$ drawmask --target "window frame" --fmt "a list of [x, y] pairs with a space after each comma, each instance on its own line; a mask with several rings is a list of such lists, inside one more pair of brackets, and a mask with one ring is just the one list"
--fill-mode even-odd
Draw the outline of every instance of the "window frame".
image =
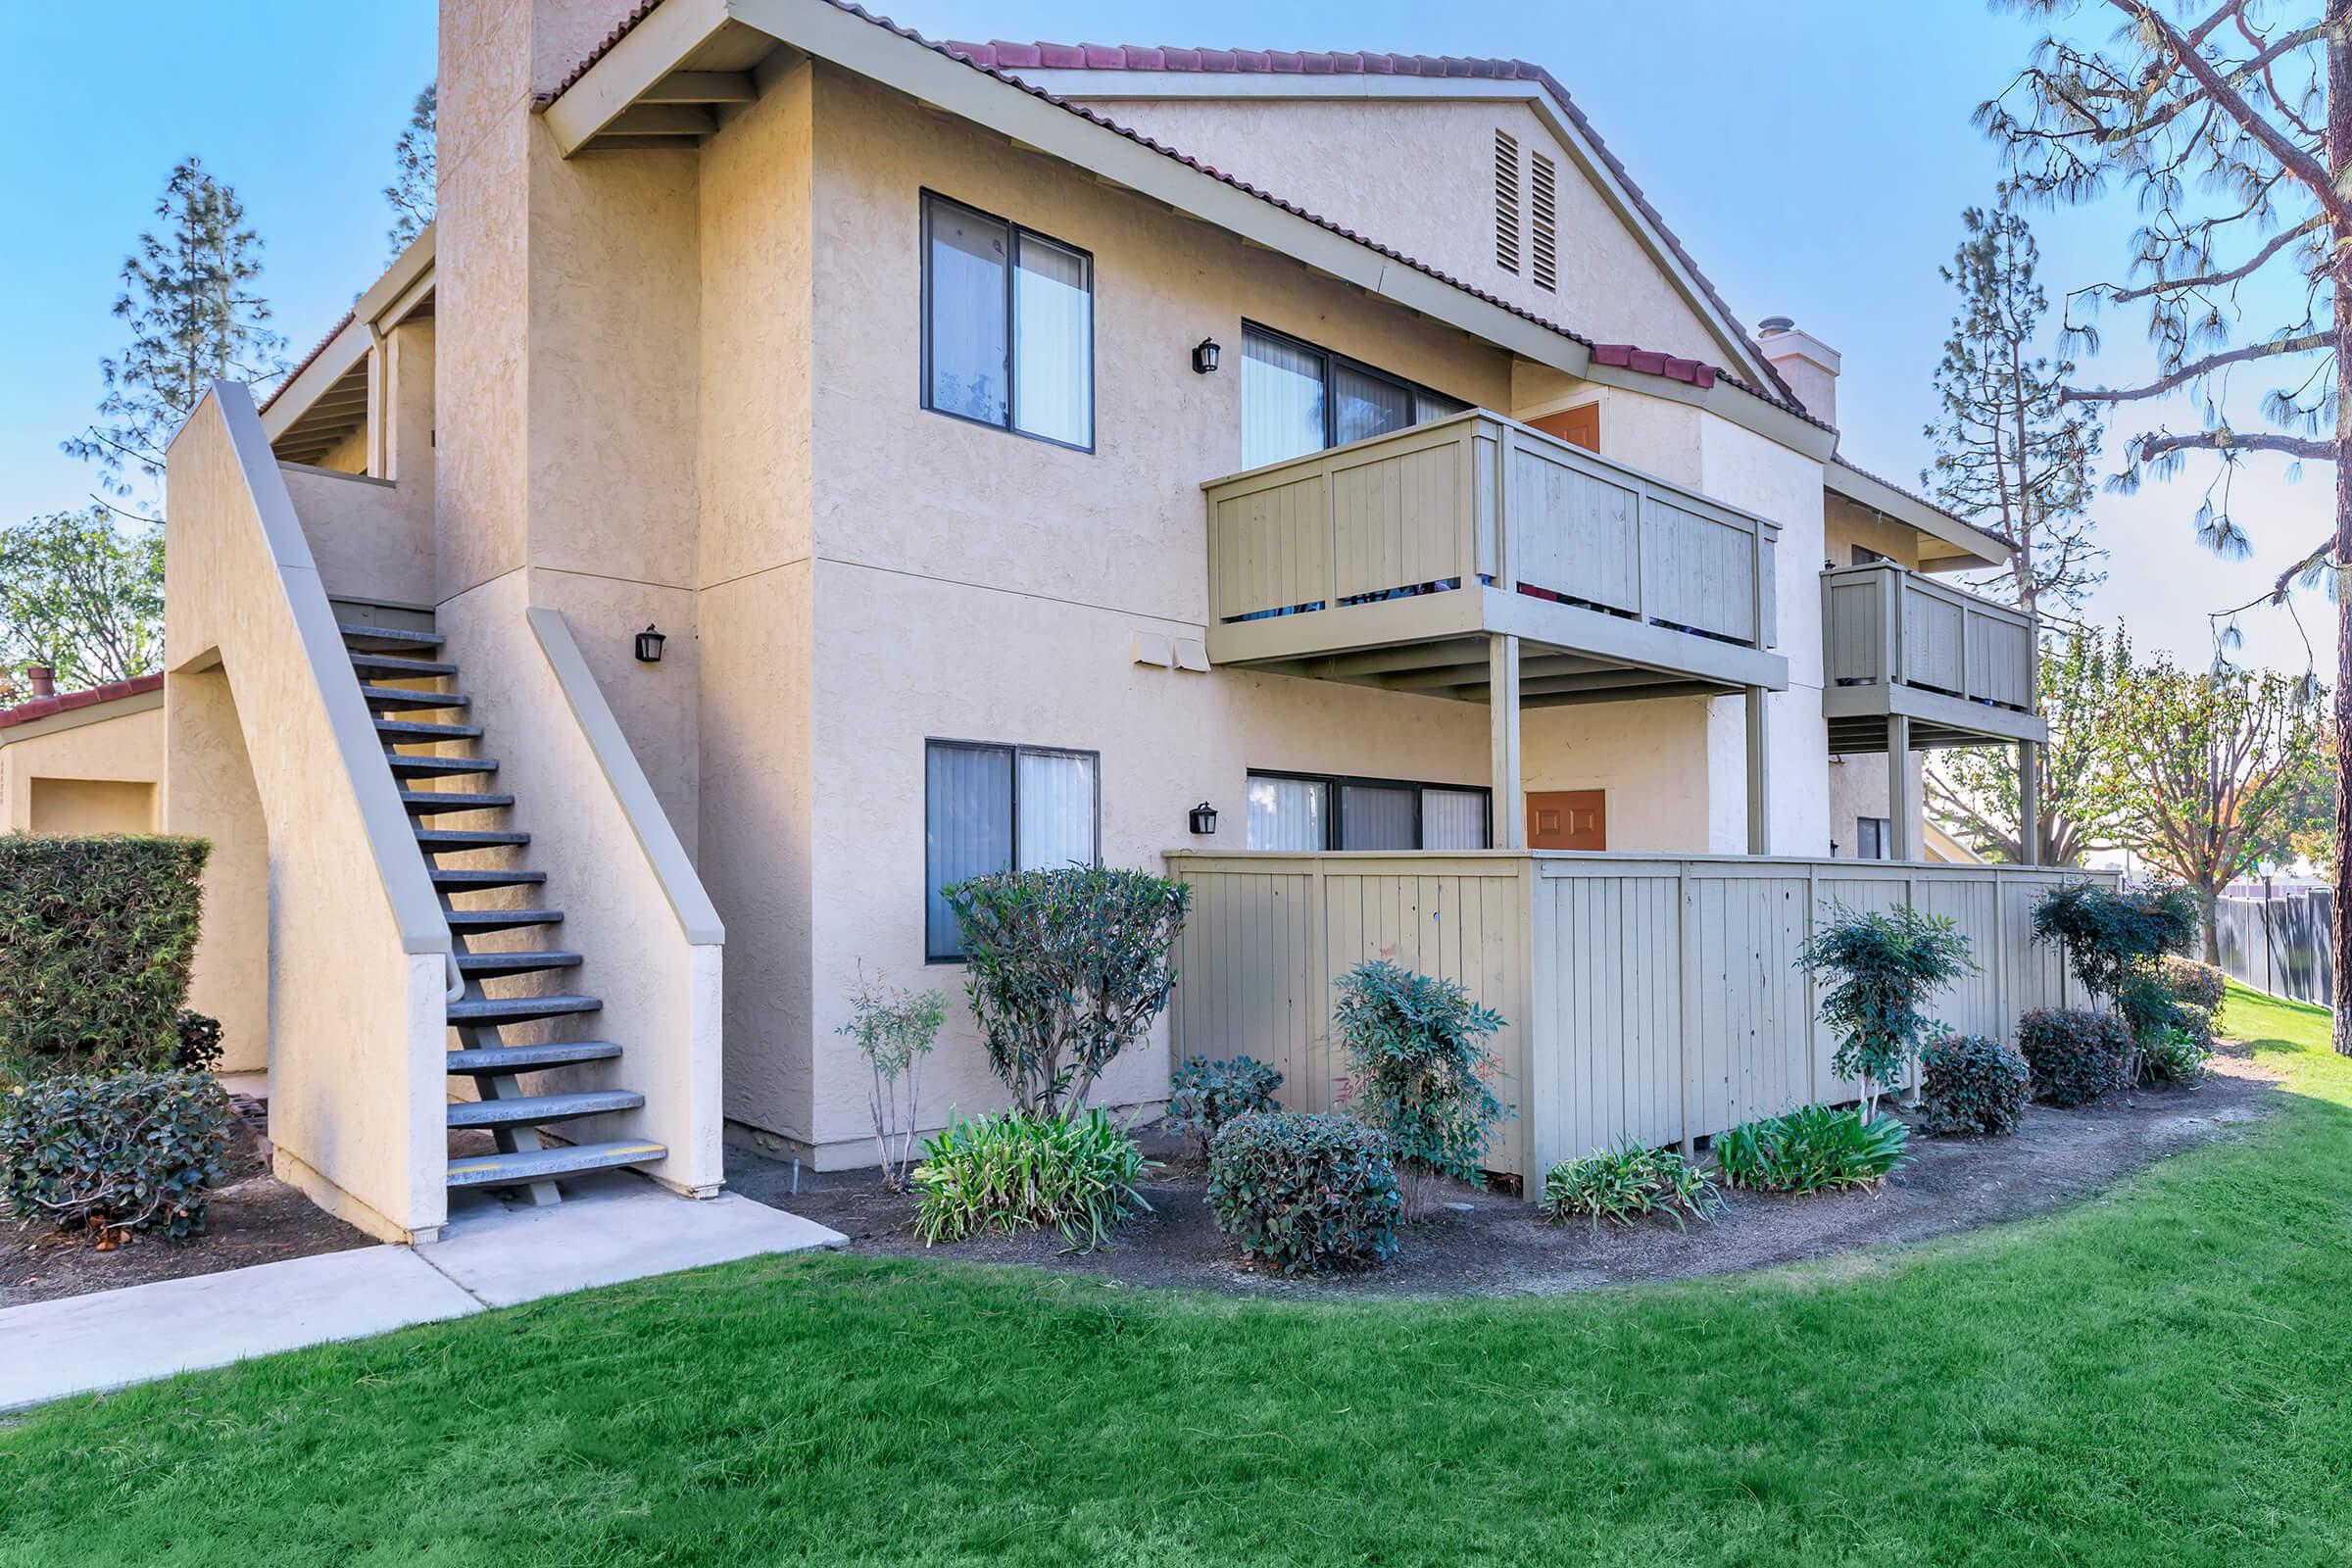
[[[1325, 788], [1325, 843], [1319, 851], [1264, 853], [1421, 853], [1424, 849], [1426, 833], [1425, 792], [1432, 790], [1478, 795], [1483, 798], [1486, 850], [1494, 846], [1494, 792], [1490, 786], [1361, 775], [1337, 774], [1250, 766], [1245, 772], [1245, 804], [1249, 780], [1263, 778], [1319, 784]], [[1338, 847], [1345, 842], [1345, 799], [1347, 786], [1412, 790], [1414, 794], [1414, 841], [1409, 850], [1347, 852]], [[1446, 851], [1437, 853], [1482, 853], [1477, 851]]]
[[1070, 747], [974, 740], [944, 736], [926, 736], [923, 745], [924, 776], [922, 826], [924, 844], [921, 899], [925, 965], [965, 963], [966, 954], [940, 955], [931, 950], [928, 906], [933, 893], [928, 876], [933, 797], [928, 759], [933, 747], [1004, 754], [1008, 761], [1008, 822], [1009, 869], [1020, 866], [1020, 760], [1026, 755], [1089, 760], [1092, 764], [1093, 803], [1092, 862], [1099, 867], [1102, 862], [1102, 771], [1101, 751]]
[[[1869, 816], [1857, 813], [1857, 824], [1855, 854], [1857, 859], [1887, 861], [1891, 859], [1891, 817]], [[1875, 836], [1877, 843], [1876, 853], [1864, 853], [1865, 836]]]
[[[1096, 351], [1098, 306], [1097, 262], [1092, 251], [927, 187], [919, 188], [919, 366], [918, 399], [922, 410], [977, 426], [1002, 431], [1070, 451], [1094, 455], [1099, 437], [1099, 380]], [[937, 406], [933, 400], [933, 212], [943, 205], [1004, 228], [1008, 243], [1004, 264], [1004, 318], [1005, 325], [1004, 398], [1005, 416], [1001, 423]], [[1086, 343], [1088, 442], [1082, 445], [1022, 428], [1015, 422], [1017, 403], [1015, 384], [1019, 355], [1018, 280], [1020, 237], [1024, 235], [1082, 258], [1086, 268], [1088, 310]]]
[[[1422, 401], [1431, 397], [1458, 407], [1435, 417], [1442, 418], [1472, 411], [1477, 405], [1325, 347], [1313, 341], [1244, 317], [1242, 354], [1247, 358], [1249, 337], [1253, 334], [1278, 340], [1317, 358], [1322, 365], [1323, 412], [1323, 445], [1316, 451], [1327, 452], [1342, 444], [1338, 439], [1339, 409], [1333, 383], [1333, 369], [1338, 367], [1406, 391], [1412, 413], [1405, 429], [1436, 421], [1422, 417]], [[1290, 462], [1310, 454], [1273, 461]], [[1377, 436], [1356, 439], [1381, 439]]]

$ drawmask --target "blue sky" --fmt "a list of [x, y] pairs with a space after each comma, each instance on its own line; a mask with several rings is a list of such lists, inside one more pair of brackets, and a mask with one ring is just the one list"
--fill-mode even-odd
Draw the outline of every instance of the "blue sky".
[[[1563, 5], [1264, 4], [1149, 0], [1110, 10], [1094, 0], [891, 0], [873, 5], [929, 35], [1522, 56], [1544, 64], [1568, 85], [1740, 314], [1788, 314], [1845, 354], [1839, 400], [1844, 453], [1869, 468], [1910, 483], [1931, 452], [1920, 428], [1935, 413], [1930, 377], [1954, 303], [1935, 270], [1953, 250], [1961, 207], [1988, 199], [1997, 164], [1968, 116], [2024, 62], [2034, 27], [1973, 0], [1587, 1]], [[323, 6], [313, 0], [241, 0], [210, 6], [128, 0], [108, 10], [101, 39], [84, 8], [21, 7], [19, 72], [0, 109], [0, 208], [18, 217], [0, 296], [8, 373], [0, 378], [0, 519], [83, 504], [91, 477], [56, 446], [84, 422], [101, 392], [97, 360], [118, 347], [117, 273], [175, 158], [194, 152], [236, 186], [266, 243], [264, 287], [299, 359], [387, 260], [382, 187], [411, 99], [435, 69], [433, 0]], [[2232, 508], [2258, 544], [2253, 563], [2217, 563], [2190, 534], [2203, 471], [2099, 506], [2111, 579], [2090, 605], [2094, 618], [2127, 617], [2138, 639], [2201, 661], [2210, 651], [2206, 612], [2251, 599], [2297, 550], [2327, 532], [2331, 495], [2324, 467], [2291, 484], [2276, 463], [2240, 477]], [[2051, 292], [2116, 275], [2132, 215], [2122, 205], [2036, 218]], [[2244, 617], [2250, 659], [2300, 670], [2304, 646], [2282, 613], [2262, 610]], [[2091, 373], [2119, 383], [2145, 372], [2134, 329], [2119, 318]], [[23, 66], [89, 58], [96, 44], [109, 62], [104, 100], [93, 102], [86, 75]], [[2303, 620], [2326, 641], [2327, 606], [2310, 602]], [[2170, 410], [2174, 429], [2195, 425], [2193, 410]]]

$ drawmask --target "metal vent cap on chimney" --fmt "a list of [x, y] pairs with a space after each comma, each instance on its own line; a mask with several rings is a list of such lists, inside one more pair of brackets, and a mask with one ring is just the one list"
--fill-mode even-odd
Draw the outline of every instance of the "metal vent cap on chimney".
[[1759, 324], [1760, 332], [1768, 334], [1791, 330], [1795, 324], [1792, 318], [1783, 315], [1777, 315], [1762, 318]]

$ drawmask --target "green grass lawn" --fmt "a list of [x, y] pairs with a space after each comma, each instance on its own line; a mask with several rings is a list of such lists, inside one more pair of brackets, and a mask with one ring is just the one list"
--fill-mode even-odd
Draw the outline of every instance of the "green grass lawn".
[[625, 1287], [46, 1409], [0, 1431], [0, 1563], [1044, 1563], [1143, 1565], [1321, 1563], [2341, 1563], [2352, 1557], [2352, 1064], [2328, 1053], [2325, 1014], [2233, 992], [2227, 1023], [2289, 1075], [2287, 1106], [2251, 1136], [2182, 1154], [2090, 1204], [1966, 1238], [1769, 1275], [1529, 1301], [1303, 1305], [1137, 1292], [1083, 1279], [832, 1256], [760, 1261]]

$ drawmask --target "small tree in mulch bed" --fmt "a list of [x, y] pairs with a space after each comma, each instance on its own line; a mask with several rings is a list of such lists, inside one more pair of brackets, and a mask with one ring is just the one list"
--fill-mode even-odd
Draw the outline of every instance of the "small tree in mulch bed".
[[1799, 949], [1798, 964], [1829, 984], [1819, 1003], [1819, 1015], [1838, 1040], [1832, 1062], [1838, 1074], [1860, 1081], [1865, 1123], [1874, 1118], [1880, 1089], [1898, 1080], [1906, 1064], [1940, 1027], [1920, 1008], [1936, 990], [1977, 970], [1968, 940], [1949, 917], [1926, 915], [1905, 904], [1886, 911], [1859, 911], [1836, 905]]
[[1497, 1011], [1473, 1002], [1460, 982], [1422, 975], [1386, 960], [1361, 961], [1341, 978], [1334, 1025], [1362, 1083], [1357, 1115], [1388, 1133], [1394, 1142], [1407, 1223], [1421, 1219], [1435, 1179], [1448, 1176], [1474, 1186], [1484, 1184], [1484, 1154], [1494, 1126], [1509, 1112], [1487, 1081], [1500, 1068], [1487, 1042], [1505, 1022]]

